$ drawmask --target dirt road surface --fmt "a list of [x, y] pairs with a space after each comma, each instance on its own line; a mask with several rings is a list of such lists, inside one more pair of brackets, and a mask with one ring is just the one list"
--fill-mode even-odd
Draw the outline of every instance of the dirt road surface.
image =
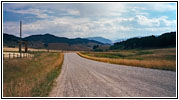
[[64, 63], [62, 67], [62, 71], [60, 75], [57, 79], [56, 81], [57, 81], [54, 87], [50, 93], [49, 96], [54, 97], [175, 97], [176, 95], [176, 72], [159, 70], [143, 68], [126, 66], [122, 65], [118, 65], [105, 63], [89, 60], [81, 57], [74, 53], [65, 53]]

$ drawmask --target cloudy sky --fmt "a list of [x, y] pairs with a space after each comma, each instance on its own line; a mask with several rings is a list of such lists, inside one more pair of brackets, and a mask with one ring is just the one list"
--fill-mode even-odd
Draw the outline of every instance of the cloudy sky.
[[112, 40], [140, 36], [159, 35], [165, 32], [176, 31], [176, 3], [161, 3], [157, 2], [153, 3], [126, 3], [118, 2], [120, 3], [115, 2], [111, 3], [62, 3], [56, 2], [58, 3], [3, 3], [3, 32], [5, 33], [12, 34], [18, 36], [19, 34], [19, 20], [22, 20], [23, 24], [23, 37], [31, 35], [49, 33], [57, 36], [64, 37], [72, 38], [81, 37], [86, 37], [101, 36]]

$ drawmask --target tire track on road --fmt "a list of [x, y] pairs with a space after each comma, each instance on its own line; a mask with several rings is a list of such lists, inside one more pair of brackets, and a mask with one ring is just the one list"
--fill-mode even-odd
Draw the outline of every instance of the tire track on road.
[[126, 66], [120, 65], [111, 64], [94, 61], [83, 58], [74, 53], [65, 53], [64, 63], [62, 67], [62, 71], [61, 75], [57, 78], [56, 82], [57, 84], [56, 85], [50, 93], [49, 96], [54, 97], [175, 97], [176, 95], [176, 72], [159, 70], [143, 68]]

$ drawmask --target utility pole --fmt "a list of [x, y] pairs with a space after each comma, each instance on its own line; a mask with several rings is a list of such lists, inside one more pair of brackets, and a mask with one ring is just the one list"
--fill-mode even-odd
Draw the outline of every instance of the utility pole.
[[21, 40], [22, 36], [22, 22], [20, 20], [20, 35], [19, 46], [20, 58], [22, 57], [22, 53], [21, 55], [22, 51], [21, 49], [22, 43], [22, 38]]

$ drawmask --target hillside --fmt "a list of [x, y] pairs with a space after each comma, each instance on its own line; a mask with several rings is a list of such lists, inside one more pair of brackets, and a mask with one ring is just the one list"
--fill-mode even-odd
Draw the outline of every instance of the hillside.
[[[45, 34], [43, 35], [32, 35], [24, 38], [21, 40], [28, 41], [29, 48], [30, 47], [35, 48], [39, 48], [39, 49], [43, 48], [59, 50], [91, 50], [94, 45], [100, 45], [104, 44], [93, 40], [84, 39], [80, 38], [70, 39], [63, 37], [59, 37], [49, 34]], [[19, 38], [15, 36], [7, 34], [4, 33], [3, 36], [3, 41], [4, 39], [3, 44], [5, 46], [18, 46], [18, 42]]]
[[109, 48], [113, 50], [116, 49], [133, 49], [140, 48], [138, 49], [142, 48], [140, 49], [147, 48], [158, 48], [171, 47], [175, 47], [176, 45], [176, 32], [172, 32], [168, 33], [165, 33], [159, 36], [152, 36], [154, 35], [145, 37], [138, 38], [140, 37], [128, 39], [125, 41], [115, 43], [114, 45]]
[[89, 37], [85, 39], [97, 41], [105, 44], [112, 44], [112, 41], [108, 39], [101, 37]]
[[18, 45], [19, 37], [17, 37], [13, 35], [11, 35], [4, 33], [3, 36], [3, 45], [6, 46], [14, 46]]
[[96, 41], [84, 39], [80, 38], [70, 39], [63, 37], [59, 37], [49, 34], [45, 34], [43, 35], [32, 35], [24, 38], [24, 40], [29, 41], [37, 42], [50, 43], [66, 43], [70, 45], [75, 44], [80, 44], [87, 43], [91, 42], [99, 44], [103, 44], [101, 43]]

